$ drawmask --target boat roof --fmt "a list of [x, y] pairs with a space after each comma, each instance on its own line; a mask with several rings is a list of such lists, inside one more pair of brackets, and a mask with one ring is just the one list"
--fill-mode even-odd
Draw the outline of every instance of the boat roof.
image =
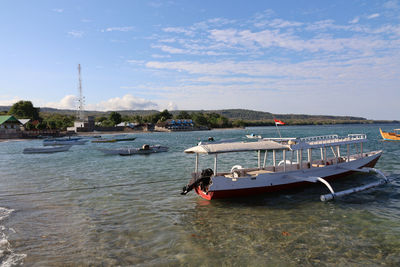
[[186, 153], [211, 154], [234, 152], [256, 151], [261, 150], [289, 150], [291, 146], [287, 145], [280, 144], [274, 141], [259, 141], [257, 142], [234, 142], [214, 144], [208, 144], [200, 145], [189, 148], [184, 151]]
[[291, 145], [291, 149], [294, 150], [313, 148], [318, 148], [336, 146], [350, 144], [367, 142], [367, 136], [364, 134], [348, 134], [348, 136], [340, 137], [337, 135], [318, 136], [301, 138], [295, 140], [295, 144]]
[[394, 131], [400, 131], [400, 127], [399, 129], [394, 129]]

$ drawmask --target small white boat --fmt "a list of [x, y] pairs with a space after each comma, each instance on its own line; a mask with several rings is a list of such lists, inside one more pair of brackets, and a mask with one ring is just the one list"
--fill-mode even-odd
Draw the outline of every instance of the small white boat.
[[98, 148], [96, 149], [106, 154], [115, 155], [119, 155], [123, 156], [139, 154], [149, 154], [154, 153], [167, 152], [169, 148], [165, 146], [157, 145], [149, 146], [151, 145], [144, 145], [140, 148], [134, 148], [136, 147], [128, 148], [108, 149], [102, 148]]
[[[366, 134], [351, 134], [346, 137], [335, 135], [300, 138], [283, 138], [272, 140], [264, 139], [257, 142], [241, 142], [199, 145], [185, 150], [184, 153], [196, 154], [194, 171], [190, 181], [183, 189], [182, 194], [184, 195], [193, 189], [203, 198], [208, 200], [220, 198], [229, 198], [253, 195], [304, 186], [319, 182], [323, 184], [329, 189], [330, 193], [320, 197], [324, 201], [384, 184], [390, 181], [378, 170], [373, 168], [382, 154], [382, 150], [367, 152], [363, 152], [363, 145], [367, 140]], [[328, 182], [355, 172], [375, 172], [382, 178], [379, 181], [336, 193]], [[259, 159], [253, 167], [243, 167], [235, 164], [229, 171], [218, 171], [218, 156], [227, 153], [247, 152], [256, 151]], [[214, 168], [199, 170], [199, 159], [201, 154], [214, 155]], [[267, 165], [268, 153], [272, 154], [271, 165]], [[346, 153], [341, 155], [340, 146], [346, 146]], [[261, 155], [264, 151], [263, 163]]]
[[75, 138], [71, 139], [49, 139], [43, 140], [43, 145], [46, 146], [63, 145], [83, 145], [89, 140], [85, 140], [78, 138]]
[[263, 137], [260, 135], [256, 135], [253, 133], [246, 135], [247, 138], [252, 139], [260, 139]]
[[52, 153], [68, 151], [71, 147], [73, 145], [65, 145], [61, 146], [45, 147], [26, 148], [23, 151], [24, 154], [44, 153]]

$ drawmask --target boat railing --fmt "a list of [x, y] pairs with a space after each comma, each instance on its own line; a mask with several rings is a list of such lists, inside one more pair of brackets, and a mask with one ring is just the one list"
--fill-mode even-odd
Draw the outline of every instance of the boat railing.
[[324, 142], [328, 140], [337, 140], [339, 138], [338, 135], [335, 134], [333, 135], [315, 136], [307, 137], [300, 138], [300, 142]]
[[299, 138], [297, 142], [293, 145], [291, 147], [292, 150], [294, 150], [312, 148], [316, 148], [328, 146], [335, 146], [354, 143], [359, 143], [366, 142], [367, 138], [366, 134], [348, 134], [348, 136], [344, 137], [340, 137], [336, 134], [334, 135], [316, 136]]
[[366, 134], [348, 134], [348, 138], [351, 140], [367, 139], [367, 138]]

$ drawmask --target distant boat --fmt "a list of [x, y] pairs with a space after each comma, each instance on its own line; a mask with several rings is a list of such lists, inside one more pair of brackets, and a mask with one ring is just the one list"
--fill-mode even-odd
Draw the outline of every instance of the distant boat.
[[400, 141], [400, 129], [394, 129], [393, 132], [385, 132], [380, 129], [380, 133], [383, 139], [389, 141]]
[[252, 134], [246, 135], [247, 138], [252, 139], [260, 139], [263, 137], [260, 135], [255, 135], [254, 133], [250, 133]]
[[103, 138], [101, 139], [93, 140], [90, 142], [95, 143], [111, 143], [125, 141], [132, 141], [136, 139], [136, 137], [131, 137], [133, 138], [122, 138], [108, 139]]
[[71, 138], [69, 139], [47, 139], [43, 140], [43, 145], [46, 146], [63, 145], [84, 145], [87, 141], [88, 140], [83, 140], [79, 138]]
[[169, 148], [165, 146], [157, 145], [155, 145], [151, 146], [146, 144], [139, 148], [134, 148], [136, 147], [129, 148], [109, 149], [100, 148], [96, 149], [106, 154], [115, 155], [119, 155], [124, 156], [138, 154], [149, 154], [154, 153], [167, 152]]
[[68, 151], [71, 147], [73, 145], [65, 145], [61, 146], [45, 147], [26, 148], [23, 151], [24, 154], [44, 153], [52, 153]]

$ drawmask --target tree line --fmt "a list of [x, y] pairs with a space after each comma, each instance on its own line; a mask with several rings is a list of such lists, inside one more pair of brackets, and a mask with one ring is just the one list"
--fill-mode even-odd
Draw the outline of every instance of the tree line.
[[[191, 119], [196, 125], [211, 128], [224, 128], [235, 127], [258, 126], [271, 126], [275, 125], [271, 112], [263, 120], [250, 120], [249, 118], [255, 118], [256, 111], [242, 110], [200, 111], [175, 111], [171, 113], [167, 109], [160, 112], [156, 111], [147, 115], [128, 115], [126, 114], [122, 115], [118, 112], [114, 111], [108, 114], [95, 115], [95, 120], [97, 125], [105, 127], [112, 127], [122, 122], [126, 122], [140, 124], [150, 123], [155, 124], [164, 122], [170, 119]], [[19, 119], [30, 119], [30, 122], [25, 126], [28, 130], [35, 129], [44, 130], [42, 129], [65, 130], [69, 127], [73, 126], [76, 117], [72, 115], [50, 112], [40, 112], [40, 108], [35, 108], [31, 101], [20, 101], [12, 105], [8, 112], [6, 111], [0, 112], [0, 115], [5, 114], [13, 115]], [[367, 120], [363, 118], [351, 117], [323, 116], [297, 115], [287, 114], [277, 118], [282, 119], [288, 125], [313, 125], [358, 123], [362, 124], [377, 123], [391, 123], [399, 121], [377, 121]], [[229, 114], [235, 114], [233, 118], [228, 118]], [[240, 111], [245, 112], [240, 116]]]

